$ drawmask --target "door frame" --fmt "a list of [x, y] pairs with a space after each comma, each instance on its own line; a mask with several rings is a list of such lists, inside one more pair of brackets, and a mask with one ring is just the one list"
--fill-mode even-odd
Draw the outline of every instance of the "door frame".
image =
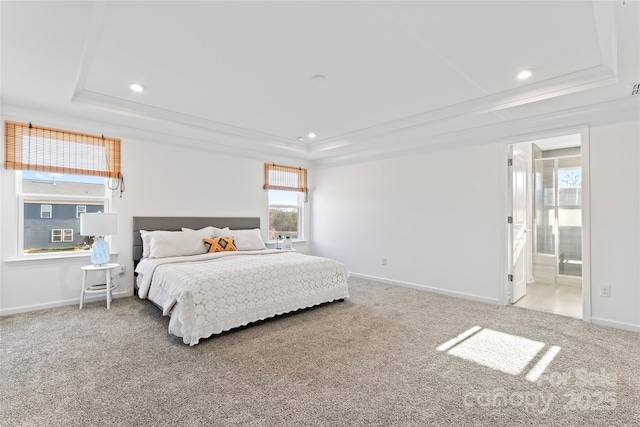
[[508, 276], [509, 272], [508, 253], [510, 233], [508, 232], [509, 226], [506, 219], [510, 215], [511, 197], [508, 190], [508, 179], [511, 172], [507, 164], [510, 146], [519, 143], [548, 138], [575, 134], [579, 134], [581, 139], [582, 173], [582, 294], [582, 320], [591, 324], [591, 303], [592, 299], [591, 284], [591, 232], [590, 212], [591, 208], [590, 199], [590, 156], [589, 125], [583, 125], [574, 127], [551, 130], [502, 138], [500, 141], [502, 145], [500, 167], [502, 202], [502, 210], [505, 214], [500, 220], [502, 225], [502, 261], [501, 266], [502, 278], [500, 288], [500, 301], [502, 305], [509, 305], [509, 287]]

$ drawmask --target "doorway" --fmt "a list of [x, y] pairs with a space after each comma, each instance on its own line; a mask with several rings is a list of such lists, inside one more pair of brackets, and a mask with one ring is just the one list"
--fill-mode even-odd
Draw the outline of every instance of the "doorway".
[[588, 160], [588, 143], [586, 131], [531, 139], [509, 145], [509, 261], [508, 302], [514, 306], [579, 318], [590, 321], [590, 300], [588, 266], [588, 202], [588, 162], [585, 168], [585, 156]]

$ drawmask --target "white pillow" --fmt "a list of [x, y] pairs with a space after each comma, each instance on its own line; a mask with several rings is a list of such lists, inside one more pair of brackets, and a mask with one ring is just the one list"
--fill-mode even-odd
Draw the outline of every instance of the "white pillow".
[[144, 230], [140, 230], [143, 246], [142, 256], [143, 258], [147, 258], [149, 257], [150, 249], [150, 242], [152, 235], [153, 232], [151, 232]]
[[257, 229], [243, 230], [216, 230], [216, 237], [234, 237], [234, 242], [238, 251], [261, 250], [266, 248], [264, 241], [262, 239], [260, 229], [256, 228]]
[[149, 258], [164, 258], [168, 257], [196, 255], [206, 253], [206, 247], [202, 240], [202, 233], [198, 232], [170, 231], [154, 231], [151, 236]]
[[229, 230], [229, 228], [227, 227], [223, 229], [211, 226], [208, 226], [201, 229], [195, 230], [188, 228], [182, 227], [182, 231], [189, 232], [198, 232], [202, 233], [202, 238], [214, 238], [215, 236], [216, 231]]

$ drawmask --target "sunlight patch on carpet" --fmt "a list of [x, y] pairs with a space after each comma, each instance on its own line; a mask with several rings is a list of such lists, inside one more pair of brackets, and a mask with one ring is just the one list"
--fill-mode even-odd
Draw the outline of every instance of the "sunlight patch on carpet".
[[441, 345], [436, 349], [439, 351], [445, 351], [449, 349], [459, 343], [463, 341], [470, 336], [482, 329], [480, 326], [475, 326], [473, 327], [454, 338]]
[[557, 346], [551, 346], [547, 351], [540, 359], [536, 364], [529, 372], [526, 377], [530, 382], [536, 382], [540, 376], [559, 352], [561, 347]]
[[[444, 351], [448, 354], [512, 375], [519, 375], [538, 355], [542, 351], [546, 344], [542, 342], [477, 326], [475, 326], [436, 348], [440, 351]], [[557, 346], [551, 346], [536, 363], [526, 376], [529, 381], [535, 381], [545, 370], [561, 349]]]

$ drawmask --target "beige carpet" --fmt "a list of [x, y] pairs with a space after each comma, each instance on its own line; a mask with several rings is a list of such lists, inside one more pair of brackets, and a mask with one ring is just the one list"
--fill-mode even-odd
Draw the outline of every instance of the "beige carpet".
[[[510, 307], [498, 307], [364, 280], [350, 279], [351, 298], [261, 323], [205, 340], [195, 347], [184, 346], [180, 339], [166, 335], [168, 322], [151, 303], [133, 298], [117, 299], [107, 312], [104, 303], [90, 303], [80, 312], [77, 307], [66, 307], [0, 318], [0, 423], [4, 426], [176, 426], [525, 426], [640, 426], [640, 334], [591, 325], [575, 319]], [[550, 362], [542, 373], [539, 367], [546, 359]], [[454, 339], [474, 327], [466, 338]], [[538, 381], [526, 379], [537, 372]]]

